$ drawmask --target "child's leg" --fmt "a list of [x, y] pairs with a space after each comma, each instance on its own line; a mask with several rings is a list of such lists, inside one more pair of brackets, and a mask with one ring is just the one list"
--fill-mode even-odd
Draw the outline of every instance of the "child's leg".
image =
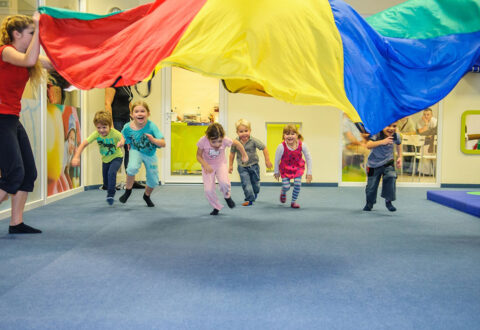
[[214, 209], [220, 210], [224, 207], [219, 202], [215, 189], [216, 188], [215, 181], [215, 170], [211, 173], [207, 173], [202, 168], [202, 175], [204, 187], [205, 196]]
[[300, 191], [301, 185], [301, 175], [300, 177], [296, 177], [294, 180], [294, 188], [292, 194], [292, 205], [297, 199]]
[[280, 199], [281, 203], [285, 203], [286, 199], [286, 193], [290, 188], [290, 179], [285, 177], [286, 178], [282, 178], [282, 183]]
[[215, 172], [217, 180], [218, 180], [219, 188], [223, 195], [226, 201], [229, 208], [234, 208], [236, 203], [232, 200], [231, 195], [231, 184], [228, 175], [228, 169], [226, 165], [227, 164], [222, 164], [215, 168]]
[[127, 170], [127, 178], [126, 183], [125, 192], [119, 199], [120, 202], [125, 203], [128, 199], [131, 193], [135, 177], [139, 170], [142, 162], [141, 154], [138, 150], [131, 149], [130, 152], [130, 156], [128, 165]]
[[255, 199], [256, 199], [259, 193], [260, 189], [260, 172], [259, 165], [257, 164], [253, 164], [255, 165], [250, 166], [250, 179], [252, 186], [254, 194]]
[[[122, 163], [123, 159], [121, 158], [114, 158], [109, 164], [108, 162], [107, 179], [107, 184], [106, 186], [108, 191], [107, 196], [108, 197], [112, 197], [115, 195], [116, 189], [116, 175]], [[104, 165], [105, 167], [105, 162]]]
[[394, 201], [396, 198], [396, 181], [397, 175], [395, 170], [393, 166], [387, 166], [384, 171], [383, 176], [383, 181], [382, 188], [381, 197], [385, 198], [388, 201]]
[[381, 176], [382, 176], [383, 172], [383, 167], [380, 167], [376, 168], [369, 168], [368, 172], [368, 176], [367, 185], [365, 190], [366, 194], [366, 202], [371, 206], [376, 203], [376, 200], [378, 188]]
[[249, 169], [245, 167], [238, 165], [238, 170], [240, 177], [245, 197], [245, 201], [252, 202], [255, 200], [255, 197], [252, 185], [251, 183]]
[[151, 156], [146, 155], [142, 154], [142, 156], [146, 171], [146, 183], [145, 192], [143, 197], [148, 207], [155, 207], [154, 203], [151, 201], [150, 196], [155, 186], [157, 186], [159, 181], [158, 172], [158, 160], [155, 154]]
[[[157, 186], [159, 182], [158, 167], [158, 160], [156, 155], [155, 154], [151, 156], [146, 155], [142, 154], [143, 163], [144, 163], [146, 171], [146, 191], [147, 195], [150, 195], [151, 191]], [[152, 188], [151, 189], [147, 194], [147, 187], [148, 187]]]
[[[108, 177], [109, 163], [103, 163], [102, 161], [102, 171], [103, 185], [102, 189], [104, 189], [108, 190]], [[108, 192], [107, 193], [108, 195]]]
[[223, 194], [224, 198], [228, 198], [231, 197], [231, 186], [230, 181], [228, 175], [228, 169], [226, 165], [222, 164], [217, 167], [214, 167], [214, 171], [216, 178], [217, 178], [220, 190]]

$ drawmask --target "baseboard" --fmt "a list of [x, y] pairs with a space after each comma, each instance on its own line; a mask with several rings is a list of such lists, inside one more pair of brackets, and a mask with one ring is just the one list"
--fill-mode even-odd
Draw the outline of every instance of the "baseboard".
[[[308, 186], [315, 187], [338, 187], [338, 183], [318, 182], [314, 183], [310, 183], [308, 184], [304, 182], [302, 182], [302, 186], [305, 187], [310, 187]], [[263, 186], [280, 186], [283, 184], [280, 182], [261, 182], [260, 185]], [[241, 186], [241, 182], [231, 182], [231, 185], [234, 186]]]
[[[101, 184], [95, 184], [97, 185], [92, 185], [84, 186], [84, 189], [85, 191], [90, 190], [96, 190], [101, 189], [99, 188], [103, 185]], [[135, 181], [137, 182], [144, 185], [146, 184], [146, 181]], [[160, 180], [158, 185], [162, 185], [162, 183]]]

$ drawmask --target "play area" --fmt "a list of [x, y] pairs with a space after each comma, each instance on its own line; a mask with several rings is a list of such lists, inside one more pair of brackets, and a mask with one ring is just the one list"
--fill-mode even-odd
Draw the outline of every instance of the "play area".
[[0, 2], [0, 286], [0, 329], [476, 329], [480, 323], [480, 16], [480, 0], [13, 0]]

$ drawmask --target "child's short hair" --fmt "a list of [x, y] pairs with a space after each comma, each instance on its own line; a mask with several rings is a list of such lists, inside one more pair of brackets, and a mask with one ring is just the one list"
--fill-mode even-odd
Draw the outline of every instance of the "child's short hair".
[[150, 115], [150, 110], [148, 104], [146, 102], [142, 101], [135, 101], [137, 102], [130, 103], [130, 113], [132, 113], [134, 108], [139, 105], [144, 107]]
[[300, 133], [296, 125], [297, 124], [290, 123], [286, 125], [285, 125], [283, 130], [282, 139], [283, 139], [285, 134], [292, 133], [296, 133], [299, 139], [303, 141], [303, 137]]
[[238, 128], [241, 126], [247, 127], [250, 131], [251, 129], [251, 125], [249, 121], [244, 119], [240, 119], [235, 123], [236, 129], [238, 132]]
[[95, 126], [99, 124], [106, 125], [107, 125], [110, 127], [114, 126], [113, 125], [112, 113], [111, 115], [111, 113], [103, 110], [96, 112], [94, 117], [93, 122]]
[[212, 140], [225, 137], [225, 132], [221, 124], [217, 123], [213, 123], [209, 125], [205, 133], [208, 139], [211, 140]]

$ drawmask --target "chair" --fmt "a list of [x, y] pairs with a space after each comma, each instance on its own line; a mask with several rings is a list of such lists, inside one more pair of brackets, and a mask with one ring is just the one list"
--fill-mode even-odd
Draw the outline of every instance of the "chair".
[[[424, 142], [420, 149], [420, 153], [415, 156], [415, 158], [419, 160], [419, 182], [421, 176], [425, 176], [422, 170], [424, 165], [423, 165], [426, 160], [432, 162], [429, 162], [431, 166], [431, 169], [434, 177], [436, 174], [436, 170], [437, 148], [437, 135], [433, 135], [433, 153], [424, 152], [426, 148], [429, 148], [430, 144], [425, 144], [425, 142]], [[425, 136], [423, 139], [425, 141]]]
[[[402, 157], [402, 164], [405, 157], [413, 157], [412, 178], [412, 182], [416, 173], [416, 162], [420, 154], [421, 149], [425, 141], [425, 137], [420, 135], [404, 135], [402, 138], [402, 144], [403, 148]], [[413, 151], [408, 151], [409, 148], [406, 146], [412, 146]], [[401, 169], [401, 173], [403, 176], [403, 163]], [[404, 150], [407, 149], [407, 151]]]

